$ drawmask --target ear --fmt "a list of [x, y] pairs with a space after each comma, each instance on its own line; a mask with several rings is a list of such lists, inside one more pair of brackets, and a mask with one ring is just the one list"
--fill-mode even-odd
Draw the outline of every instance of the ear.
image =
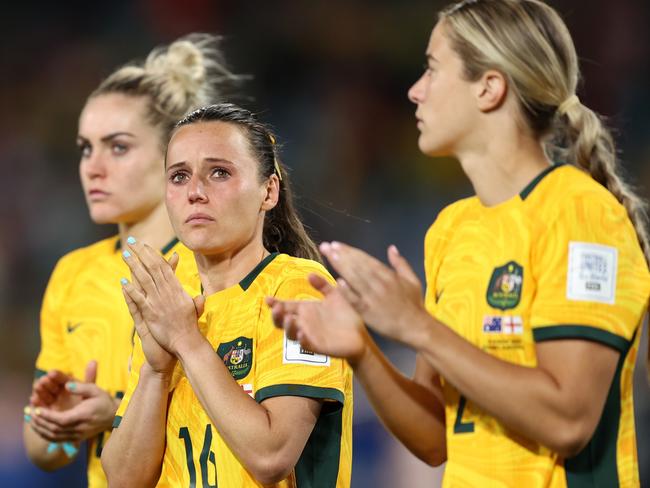
[[478, 109], [483, 112], [489, 112], [498, 109], [505, 102], [508, 91], [508, 81], [502, 73], [496, 70], [487, 70], [475, 84], [475, 93]]
[[262, 203], [261, 210], [268, 211], [274, 208], [277, 204], [279, 199], [280, 187], [280, 182], [278, 177], [275, 173], [270, 175], [263, 186], [265, 192], [264, 197]]

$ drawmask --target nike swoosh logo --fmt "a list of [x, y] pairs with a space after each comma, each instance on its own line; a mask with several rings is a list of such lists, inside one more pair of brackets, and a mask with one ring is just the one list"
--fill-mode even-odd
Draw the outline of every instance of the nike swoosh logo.
[[70, 333], [74, 332], [78, 327], [82, 325], [82, 323], [80, 322], [73, 325], [72, 326], [71, 322], [68, 322], [67, 327], [67, 332]]

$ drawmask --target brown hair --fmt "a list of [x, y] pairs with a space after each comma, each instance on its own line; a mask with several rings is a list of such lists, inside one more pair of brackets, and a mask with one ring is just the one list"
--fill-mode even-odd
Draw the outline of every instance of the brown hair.
[[314, 260], [322, 263], [321, 257], [315, 244], [306, 231], [294, 206], [293, 195], [287, 171], [279, 159], [278, 146], [274, 135], [268, 126], [258, 121], [252, 112], [231, 103], [223, 103], [209, 106], [198, 109], [186, 116], [176, 124], [175, 129], [194, 123], [216, 121], [231, 123], [241, 128], [245, 134], [252, 153], [256, 158], [259, 164], [259, 175], [264, 180], [274, 173], [278, 175], [280, 190], [278, 202], [275, 207], [266, 213], [263, 232], [263, 243], [266, 250], [285, 253], [294, 256]]

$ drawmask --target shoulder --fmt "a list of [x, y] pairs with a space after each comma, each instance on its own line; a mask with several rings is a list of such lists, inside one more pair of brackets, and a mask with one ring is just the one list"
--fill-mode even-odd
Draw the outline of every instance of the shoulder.
[[309, 274], [316, 274], [323, 277], [333, 284], [334, 280], [330, 274], [322, 264], [312, 260], [290, 256], [285, 254], [278, 254], [265, 270], [266, 280], [266, 292], [273, 296], [282, 296], [289, 299], [291, 295], [295, 295], [296, 298], [305, 294], [314, 295], [315, 291], [308, 281]]
[[448, 233], [452, 231], [459, 222], [468, 218], [476, 208], [478, 203], [478, 199], [475, 195], [457, 201], [447, 206], [440, 211], [436, 218], [427, 231], [425, 238], [425, 247], [431, 245], [434, 240], [440, 239], [445, 240]]
[[623, 224], [629, 220], [625, 207], [621, 204], [611, 192], [597, 182], [588, 174], [584, 171], [571, 165], [563, 165], [549, 175], [539, 183], [538, 188], [530, 194], [526, 200], [527, 207], [548, 223], [556, 221], [564, 221], [570, 225], [591, 224], [594, 219], [600, 225], [613, 222]]
[[315, 273], [331, 279], [331, 276], [325, 267], [320, 263], [313, 260], [291, 256], [284, 254], [278, 254], [272, 262], [270, 267], [275, 269], [269, 271], [276, 271], [277, 280], [280, 281], [297, 278], [305, 278], [310, 274]]
[[76, 272], [77, 270], [91, 266], [93, 262], [102, 257], [112, 255], [115, 251], [116, 247], [117, 237], [113, 236], [84, 247], [73, 250], [69, 252], [60, 258], [56, 265], [55, 272], [60, 273]]

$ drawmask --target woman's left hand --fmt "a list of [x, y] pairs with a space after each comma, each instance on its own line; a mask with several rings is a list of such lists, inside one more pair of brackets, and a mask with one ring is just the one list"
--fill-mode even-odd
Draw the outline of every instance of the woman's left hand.
[[203, 296], [193, 299], [183, 288], [169, 263], [160, 255], [148, 245], [137, 242], [129, 245], [123, 254], [123, 258], [131, 270], [134, 283], [138, 285], [139, 290], [134, 288], [130, 294], [133, 301], [140, 312], [149, 332], [160, 345], [171, 354], [177, 355], [177, 349], [179, 342], [196, 334], [200, 334], [198, 326], [198, 317], [203, 313]]
[[340, 290], [347, 300], [357, 311], [369, 327], [383, 335], [411, 346], [417, 345], [422, 327], [427, 322], [417, 319], [427, 313], [423, 304], [421, 283], [406, 260], [401, 256], [395, 246], [390, 246], [387, 251], [390, 268], [371, 256], [360, 250], [338, 242], [320, 244], [320, 249], [340, 276], [338, 282]]

